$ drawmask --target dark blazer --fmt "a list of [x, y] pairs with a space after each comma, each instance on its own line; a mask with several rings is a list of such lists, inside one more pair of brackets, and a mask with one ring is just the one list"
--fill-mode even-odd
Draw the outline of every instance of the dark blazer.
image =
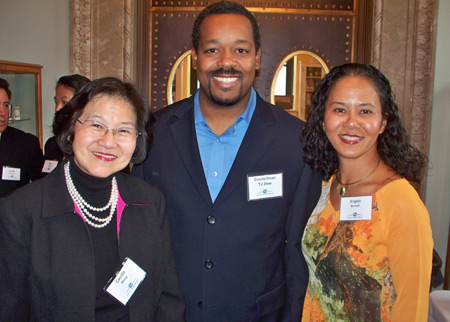
[[[181, 288], [185, 297], [187, 321], [280, 321], [284, 313], [286, 321], [299, 321], [308, 279], [306, 266], [301, 251], [300, 244], [304, 226], [320, 195], [320, 177], [302, 161], [303, 152], [299, 137], [304, 123], [280, 109], [264, 101], [258, 96], [256, 108], [250, 124], [228, 176], [216, 200], [212, 204], [201, 161], [194, 124], [194, 101], [192, 97], [167, 107], [157, 118], [154, 134], [154, 144], [144, 164], [133, 168], [133, 173], [156, 186], [165, 194], [174, 250]], [[283, 198], [247, 201], [247, 174], [275, 172], [283, 172]]]
[[[47, 176], [20, 189], [6, 198], [0, 200], [0, 321], [95, 321], [95, 272], [92, 247], [88, 228], [79, 214], [75, 213], [73, 201], [67, 191], [62, 163]], [[127, 205], [122, 213], [119, 236], [119, 250], [121, 262], [128, 256], [147, 272], [147, 276], [128, 302], [130, 321], [184, 321], [184, 302], [179, 288], [171, 245], [163, 195], [157, 190], [140, 180], [120, 172], [116, 174], [120, 195]]]
[[2, 176], [0, 174], [0, 197], [4, 196], [10, 192], [28, 183], [32, 180], [38, 179], [42, 177], [41, 173], [44, 161], [42, 151], [40, 147], [39, 139], [33, 135], [12, 127], [8, 126], [5, 131], [1, 134], [0, 141], [0, 173], [3, 173], [3, 167], [7, 166], [21, 169], [20, 174], [20, 181], [2, 180]]
[[64, 154], [59, 147], [57, 143], [56, 138], [55, 136], [51, 136], [46, 142], [44, 146], [44, 159], [49, 160], [54, 160], [59, 161], [63, 160], [64, 156]]

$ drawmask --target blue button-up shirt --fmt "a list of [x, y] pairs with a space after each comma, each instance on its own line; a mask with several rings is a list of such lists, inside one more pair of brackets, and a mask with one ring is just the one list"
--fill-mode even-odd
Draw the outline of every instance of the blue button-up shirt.
[[212, 132], [201, 111], [199, 101], [199, 91], [196, 92], [194, 99], [194, 104], [195, 126], [198, 144], [203, 167], [205, 175], [212, 201], [214, 202], [218, 195], [227, 177], [238, 151], [247, 130], [256, 107], [256, 93], [252, 87], [249, 101], [245, 109], [242, 113], [236, 120], [233, 125], [228, 128], [223, 134], [219, 136]]

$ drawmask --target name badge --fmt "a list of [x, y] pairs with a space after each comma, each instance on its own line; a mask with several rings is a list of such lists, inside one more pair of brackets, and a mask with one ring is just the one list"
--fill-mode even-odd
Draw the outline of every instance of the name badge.
[[56, 167], [58, 165], [58, 161], [50, 160], [45, 160], [42, 170], [43, 173], [49, 173], [53, 171]]
[[115, 298], [124, 305], [128, 304], [127, 303], [146, 276], [147, 273], [134, 262], [130, 258], [126, 258], [122, 265], [121, 269], [110, 280], [104, 288], [104, 290]]
[[259, 175], [253, 174], [247, 174], [247, 185], [248, 201], [258, 200], [263, 199], [278, 198], [283, 197], [283, 172], [279, 172], [275, 173], [267, 173]]
[[21, 170], [20, 168], [16, 168], [5, 166], [3, 166], [2, 175], [2, 180], [11, 181], [20, 181], [20, 174]]
[[360, 196], [358, 197], [341, 197], [340, 202], [340, 221], [366, 220], [371, 220], [372, 206], [372, 196]]

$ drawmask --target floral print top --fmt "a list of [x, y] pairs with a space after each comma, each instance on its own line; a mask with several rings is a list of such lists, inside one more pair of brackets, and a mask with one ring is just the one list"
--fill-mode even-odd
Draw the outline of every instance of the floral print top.
[[339, 221], [339, 211], [333, 208], [329, 195], [333, 176], [329, 182], [323, 182], [321, 196], [306, 226], [302, 241], [302, 248], [309, 270], [309, 283], [304, 305], [302, 321], [426, 321], [428, 314], [428, 299], [431, 275], [433, 242], [428, 213], [424, 205], [416, 192], [406, 179], [401, 179], [390, 182], [372, 196], [372, 214], [370, 220], [347, 221]]

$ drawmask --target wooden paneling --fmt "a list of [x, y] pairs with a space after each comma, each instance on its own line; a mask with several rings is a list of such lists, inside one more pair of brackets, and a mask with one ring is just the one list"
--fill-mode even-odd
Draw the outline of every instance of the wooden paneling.
[[[365, 14], [371, 16], [371, 9], [366, 5], [362, 14], [358, 11], [356, 0], [321, 0], [311, 1], [237, 1], [253, 12], [260, 26], [262, 54], [262, 64], [254, 85], [259, 94], [266, 100], [270, 101], [270, 89], [276, 69], [284, 57], [297, 50], [308, 50], [318, 55], [326, 62], [329, 67], [357, 60], [368, 63], [370, 58], [367, 54], [370, 50], [367, 45], [367, 30], [371, 29], [367, 24], [372, 19], [364, 19]], [[167, 82], [173, 65], [179, 56], [191, 48], [191, 32], [194, 21], [200, 11], [206, 6], [217, 1], [152, 1], [149, 9], [151, 14], [147, 17], [150, 28], [148, 49], [150, 77], [148, 84], [148, 90], [150, 106], [154, 109], [159, 109], [167, 105]], [[357, 25], [362, 32], [355, 31]], [[145, 67], [140, 70], [146, 71]]]

